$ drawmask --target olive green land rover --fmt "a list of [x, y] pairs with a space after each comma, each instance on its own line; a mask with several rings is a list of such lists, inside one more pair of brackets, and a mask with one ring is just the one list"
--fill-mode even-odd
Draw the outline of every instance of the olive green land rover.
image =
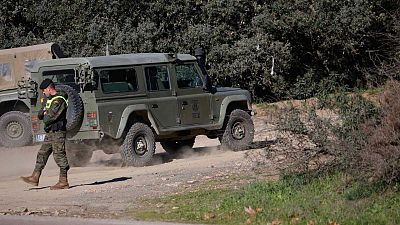
[[149, 165], [155, 152], [155, 142], [160, 142], [166, 152], [173, 154], [187, 147], [193, 147], [197, 135], [205, 135], [209, 138], [219, 138], [223, 147], [236, 151], [248, 148], [254, 138], [254, 127], [252, 119], [251, 97], [248, 91], [237, 88], [216, 88], [212, 86], [204, 65], [204, 50], [196, 49], [195, 57], [188, 54], [144, 53], [78, 58], [66, 58], [49, 60], [38, 62], [31, 71], [31, 79], [20, 85], [20, 94], [29, 93], [31, 105], [31, 119], [34, 141], [43, 141], [45, 135], [42, 121], [36, 120], [38, 111], [47, 100], [37, 88], [43, 79], [50, 78], [56, 83], [56, 87], [68, 93], [67, 129], [68, 133], [67, 151], [71, 164], [77, 166], [83, 165], [91, 159], [93, 149], [100, 149], [107, 153], [121, 153], [123, 164], [127, 166], [142, 166]]

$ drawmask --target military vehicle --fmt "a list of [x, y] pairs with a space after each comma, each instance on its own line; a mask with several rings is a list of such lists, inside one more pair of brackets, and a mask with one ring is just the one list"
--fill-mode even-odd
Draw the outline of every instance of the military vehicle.
[[78, 58], [65, 58], [38, 62], [31, 70], [31, 79], [21, 83], [20, 96], [29, 98], [32, 104], [31, 112], [34, 141], [44, 140], [43, 124], [36, 119], [38, 111], [46, 101], [37, 88], [44, 78], [51, 78], [56, 84], [56, 88], [63, 90], [68, 94], [67, 128], [68, 146], [75, 151], [69, 153], [70, 161], [77, 166], [85, 164], [90, 160], [93, 149], [101, 149], [108, 154], [120, 151], [124, 165], [129, 166], [148, 166], [155, 152], [155, 142], [159, 142], [168, 153], [174, 154], [186, 147], [193, 147], [197, 135], [206, 135], [210, 138], [218, 138], [224, 147], [234, 150], [246, 149], [252, 142], [254, 135], [254, 126], [252, 120], [251, 96], [248, 91], [237, 88], [216, 88], [211, 86], [210, 79], [204, 66], [205, 58], [203, 49], [196, 49], [196, 57], [188, 54], [144, 53]]
[[50, 59], [64, 57], [58, 45], [53, 43], [44, 44], [17, 48], [6, 49], [0, 50], [0, 131], [0, 145], [9, 147], [23, 146], [32, 143], [32, 134], [31, 123], [29, 117], [29, 111], [30, 103], [28, 99], [19, 99], [17, 91], [18, 86], [18, 81], [23, 78], [30, 78], [30, 71], [35, 63], [40, 60]]

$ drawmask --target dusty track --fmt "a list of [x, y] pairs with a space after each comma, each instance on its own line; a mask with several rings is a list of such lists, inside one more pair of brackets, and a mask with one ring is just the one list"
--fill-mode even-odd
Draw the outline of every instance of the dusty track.
[[[198, 136], [193, 149], [189, 149], [182, 157], [172, 158], [157, 144], [156, 155], [153, 166], [137, 168], [131, 167], [121, 167], [120, 154], [106, 155], [100, 151], [96, 151], [88, 167], [74, 168], [70, 169], [69, 178], [71, 188], [67, 190], [55, 191], [49, 190], [49, 186], [58, 181], [58, 168], [51, 157], [44, 171], [38, 187], [32, 187], [19, 180], [18, 176], [30, 174], [34, 165], [36, 153], [40, 146], [33, 146], [11, 149], [0, 148], [0, 214], [25, 215], [75, 216], [109, 218], [118, 218], [128, 208], [138, 207], [139, 200], [189, 190], [195, 186], [213, 179], [219, 179], [247, 169], [248, 165], [245, 159], [246, 153], [257, 149], [238, 152], [224, 151], [220, 150], [218, 140], [211, 140], [203, 136]], [[256, 132], [256, 142], [261, 143], [266, 139], [265, 122], [259, 118], [255, 118]]]

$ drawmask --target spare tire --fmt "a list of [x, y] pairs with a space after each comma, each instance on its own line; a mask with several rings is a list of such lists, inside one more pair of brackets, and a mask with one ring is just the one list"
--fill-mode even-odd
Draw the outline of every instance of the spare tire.
[[68, 101], [67, 116], [66, 114], [67, 119], [67, 123], [66, 127], [67, 131], [72, 132], [70, 131], [74, 132], [78, 131], [82, 122], [84, 114], [83, 111], [83, 103], [80, 97], [78, 92], [71, 87], [67, 85], [56, 85], [56, 90], [60, 90], [64, 92], [68, 95]]

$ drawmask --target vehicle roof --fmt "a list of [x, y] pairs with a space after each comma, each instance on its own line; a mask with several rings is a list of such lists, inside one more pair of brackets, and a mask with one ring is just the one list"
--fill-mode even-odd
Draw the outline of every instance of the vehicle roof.
[[46, 50], [51, 51], [51, 46], [55, 43], [44, 43], [46, 44], [41, 44], [37, 45], [27, 46], [15, 48], [4, 49], [0, 49], [0, 55], [6, 55], [19, 53], [24, 52], [43, 50]]
[[[74, 58], [66, 58], [56, 59], [41, 61], [36, 64], [32, 70], [32, 72], [38, 72], [38, 69], [41, 67], [64, 65], [74, 65], [86, 63], [90, 64], [92, 68], [117, 66], [132, 65], [150, 64], [171, 62], [172, 58], [175, 54], [161, 53], [136, 53], [132, 54], [111, 55], [107, 56], [86, 57]], [[197, 59], [195, 57], [188, 54], [177, 54], [177, 59], [184, 61], [192, 61]]]

